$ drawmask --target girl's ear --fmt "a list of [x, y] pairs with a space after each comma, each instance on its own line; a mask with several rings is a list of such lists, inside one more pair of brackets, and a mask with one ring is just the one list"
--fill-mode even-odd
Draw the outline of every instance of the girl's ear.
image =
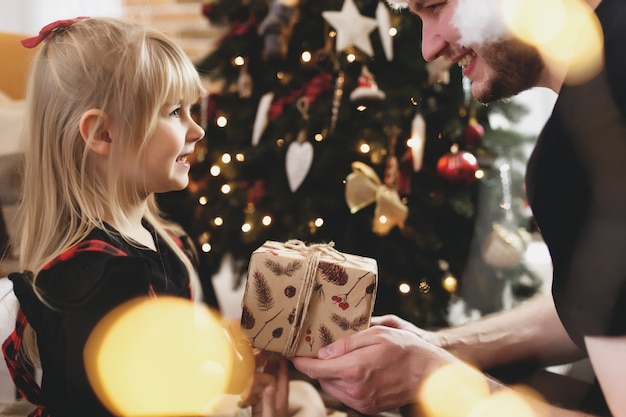
[[88, 109], [81, 117], [79, 124], [79, 130], [83, 139], [89, 148], [94, 152], [98, 154], [108, 156], [111, 151], [111, 145], [112, 141], [109, 129], [108, 117], [102, 110], [96, 109]]

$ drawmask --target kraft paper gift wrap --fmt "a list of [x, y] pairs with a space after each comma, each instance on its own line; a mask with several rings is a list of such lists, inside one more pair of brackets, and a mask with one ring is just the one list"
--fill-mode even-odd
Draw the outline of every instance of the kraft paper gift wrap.
[[302, 356], [315, 357], [319, 349], [342, 337], [369, 327], [377, 289], [378, 270], [376, 260], [351, 254], [345, 254], [336, 250], [333, 243], [307, 245], [301, 241], [291, 240], [284, 243], [268, 241], [252, 253], [249, 264], [247, 281], [242, 303], [241, 330], [253, 347], [276, 352], [288, 356]]

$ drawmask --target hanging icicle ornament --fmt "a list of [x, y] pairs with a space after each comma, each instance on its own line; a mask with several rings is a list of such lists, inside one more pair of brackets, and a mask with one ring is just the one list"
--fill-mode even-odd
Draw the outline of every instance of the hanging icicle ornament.
[[310, 100], [306, 97], [301, 97], [297, 102], [297, 107], [301, 114], [304, 122], [304, 127], [298, 132], [297, 139], [290, 144], [287, 150], [285, 158], [285, 163], [287, 179], [289, 184], [290, 190], [295, 193], [304, 181], [311, 167], [313, 160], [313, 145], [307, 140], [309, 117], [308, 111]]
[[340, 52], [352, 46], [356, 47], [362, 52], [371, 57], [375, 54], [371, 43], [370, 34], [378, 25], [376, 19], [362, 15], [353, 0], [344, 0], [341, 11], [322, 11], [322, 17], [337, 31], [336, 42], [336, 50]]
[[258, 145], [261, 137], [268, 124], [268, 113], [272, 102], [274, 98], [274, 92], [266, 92], [261, 98], [258, 105], [252, 132], [252, 145], [254, 146]]
[[407, 156], [410, 160], [413, 172], [418, 172], [422, 169], [423, 163], [424, 153], [426, 138], [426, 129], [425, 120], [421, 112], [417, 111], [413, 119], [411, 126], [411, 136], [407, 143], [409, 148], [407, 151]]
[[357, 88], [354, 89], [350, 95], [351, 102], [360, 102], [376, 100], [383, 100], [387, 97], [383, 90], [379, 89], [377, 84], [373, 75], [364, 63], [361, 68], [361, 72], [358, 78], [358, 83]]
[[382, 0], [377, 5], [375, 16], [378, 23], [378, 31], [381, 42], [387, 61], [392, 62], [394, 57], [393, 52], [393, 39], [390, 33], [391, 27], [391, 18], [390, 13], [388, 8]]

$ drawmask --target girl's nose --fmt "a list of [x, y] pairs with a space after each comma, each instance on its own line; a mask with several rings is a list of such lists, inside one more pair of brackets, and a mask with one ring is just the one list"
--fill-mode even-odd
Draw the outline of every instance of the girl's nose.
[[189, 131], [188, 136], [188, 140], [194, 142], [196, 142], [204, 138], [205, 134], [205, 130], [198, 124], [194, 121], [192, 126]]

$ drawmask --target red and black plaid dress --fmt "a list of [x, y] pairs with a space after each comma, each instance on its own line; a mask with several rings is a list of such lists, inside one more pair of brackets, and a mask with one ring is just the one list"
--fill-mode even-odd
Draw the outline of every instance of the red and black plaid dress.
[[[10, 274], [15, 293], [20, 303], [15, 332], [3, 343], [4, 356], [19, 393], [38, 407], [30, 417], [95, 417], [112, 415], [99, 401], [89, 384], [83, 362], [83, 348], [92, 329], [105, 314], [118, 305], [135, 297], [153, 294], [190, 297], [189, 280], [185, 267], [171, 250], [154, 233], [159, 251], [155, 252], [147, 248], [133, 246], [100, 230], [94, 230], [85, 241], [79, 243], [51, 262], [40, 272], [37, 284], [53, 308], [48, 307], [37, 298], [30, 284], [32, 275], [27, 272]], [[36, 384], [31, 371], [19, 361], [17, 355], [22, 343], [23, 330], [28, 321], [36, 332], [42, 370], [41, 386]]]

